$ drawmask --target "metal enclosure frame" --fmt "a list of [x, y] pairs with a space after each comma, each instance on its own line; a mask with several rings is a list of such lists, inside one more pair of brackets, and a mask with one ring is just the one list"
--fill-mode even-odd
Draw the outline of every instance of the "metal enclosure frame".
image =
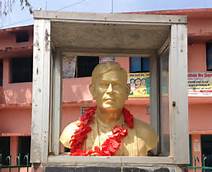
[[[157, 164], [167, 164], [172, 165], [181, 164], [185, 164], [189, 162], [188, 141], [188, 119], [187, 80], [187, 35], [186, 16], [180, 16], [143, 15], [133, 14], [109, 14], [75, 13], [54, 12], [40, 11], [34, 11], [34, 34], [33, 57], [33, 88], [32, 109], [31, 162], [46, 165], [56, 164], [61, 165], [91, 165], [93, 164], [114, 166], [115, 165], [125, 165], [136, 166], [144, 164], [148, 165]], [[169, 49], [169, 84], [169, 105], [170, 127], [170, 156], [166, 157], [84, 157], [71, 157], [59, 155], [60, 114], [61, 112], [61, 79], [61, 56], [65, 53], [77, 55], [89, 54], [96, 55], [127, 55], [131, 54], [142, 55], [148, 55], [151, 60], [151, 98], [150, 96], [152, 126], [158, 131], [159, 112], [158, 97], [158, 68], [157, 61], [161, 53], [167, 49]], [[83, 25], [88, 23], [95, 25], [101, 24], [106, 25], [113, 25], [129, 27], [142, 27], [150, 25], [154, 27], [169, 27], [170, 31], [166, 40], [158, 49], [128, 49], [124, 48], [120, 49], [100, 49], [80, 47], [76, 48], [59, 46], [52, 37], [55, 33], [54, 24], [59, 22], [61, 25], [67, 23]]]

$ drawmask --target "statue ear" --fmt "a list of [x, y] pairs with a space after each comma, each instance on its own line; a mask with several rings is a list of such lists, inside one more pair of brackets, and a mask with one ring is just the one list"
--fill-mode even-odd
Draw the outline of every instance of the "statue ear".
[[94, 99], [95, 99], [96, 95], [95, 93], [95, 89], [93, 84], [90, 84], [89, 87], [90, 92]]

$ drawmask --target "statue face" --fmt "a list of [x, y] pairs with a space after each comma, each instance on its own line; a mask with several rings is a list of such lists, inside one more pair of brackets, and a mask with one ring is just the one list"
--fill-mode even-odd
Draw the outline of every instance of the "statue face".
[[109, 72], [104, 74], [98, 78], [97, 79], [95, 84], [94, 82], [92, 94], [97, 104], [97, 108], [103, 108], [109, 110], [111, 110], [122, 109], [124, 105], [125, 100], [127, 100], [129, 91], [129, 89], [126, 82], [126, 78], [124, 76], [121, 72], [122, 71], [111, 71]]

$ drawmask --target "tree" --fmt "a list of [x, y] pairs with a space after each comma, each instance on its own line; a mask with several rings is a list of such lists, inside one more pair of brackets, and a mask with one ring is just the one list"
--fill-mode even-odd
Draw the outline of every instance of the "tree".
[[[18, 0], [0, 0], [0, 16], [4, 15], [5, 16], [12, 12], [12, 10], [14, 3]], [[32, 7], [31, 3], [27, 0], [19, 0], [20, 2], [20, 7], [21, 9], [28, 8], [30, 13], [32, 13]]]

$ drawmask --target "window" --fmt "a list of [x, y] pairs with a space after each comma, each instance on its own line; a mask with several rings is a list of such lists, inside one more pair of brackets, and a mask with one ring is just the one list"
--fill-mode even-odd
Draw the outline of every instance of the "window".
[[21, 165], [27, 165], [29, 164], [30, 156], [30, 149], [31, 137], [29, 136], [22, 136], [18, 138], [18, 150], [19, 160], [18, 164]]
[[206, 46], [206, 59], [207, 67], [207, 71], [212, 71], [212, 43], [207, 43]]
[[94, 68], [99, 62], [99, 57], [95, 57], [95, 56], [91, 58], [89, 56], [89, 58], [86, 56], [79, 56], [77, 57], [77, 61], [76, 76], [79, 77], [84, 77], [91, 76], [92, 72]]
[[201, 145], [202, 151], [201, 149], [202, 155], [202, 164], [205, 164], [205, 166], [212, 167], [212, 135], [201, 135]]
[[0, 60], [0, 86], [2, 86], [3, 82], [3, 62], [4, 61]]
[[0, 165], [8, 165], [10, 164], [10, 160], [11, 160], [9, 156], [10, 156], [10, 137], [0, 137]]
[[24, 42], [28, 42], [29, 40], [29, 33], [27, 31], [23, 31], [21, 32], [17, 32], [16, 35], [16, 42], [19, 43]]
[[29, 82], [33, 81], [32, 80], [32, 57], [27, 57], [25, 58], [12, 58], [10, 62], [10, 75], [11, 83]]
[[137, 57], [130, 57], [130, 73], [134, 73], [145, 72], [149, 72], [150, 70], [149, 62], [149, 58]]

